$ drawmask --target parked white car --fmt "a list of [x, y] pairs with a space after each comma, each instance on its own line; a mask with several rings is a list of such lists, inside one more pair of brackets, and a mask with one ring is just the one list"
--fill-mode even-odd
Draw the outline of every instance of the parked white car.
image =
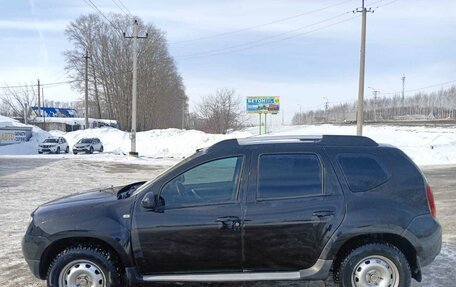
[[73, 153], [76, 154], [80, 152], [90, 153], [91, 154], [95, 151], [103, 152], [104, 148], [102, 142], [97, 138], [81, 138], [73, 147]]
[[49, 137], [42, 143], [38, 145], [38, 153], [41, 154], [45, 152], [60, 154], [62, 150], [66, 153], [70, 152], [69, 151], [69, 146], [65, 138], [61, 137]]

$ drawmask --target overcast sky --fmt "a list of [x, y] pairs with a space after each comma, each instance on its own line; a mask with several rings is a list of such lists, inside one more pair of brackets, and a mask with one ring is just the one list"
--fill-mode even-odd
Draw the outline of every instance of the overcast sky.
[[[303, 110], [322, 108], [326, 97], [331, 104], [353, 101], [357, 98], [361, 17], [350, 12], [360, 6], [362, 0], [318, 0], [201, 0], [133, 1], [121, 0], [131, 13], [154, 25], [166, 33], [170, 51], [184, 80], [191, 107], [203, 96], [213, 93], [217, 88], [234, 88], [240, 96], [280, 96], [287, 120], [301, 106]], [[401, 90], [401, 75], [406, 74], [406, 90], [419, 88], [456, 80], [456, 0], [429, 0], [366, 0], [366, 6], [375, 8], [375, 13], [368, 15], [366, 73], [366, 96], [371, 97], [370, 85], [384, 94]], [[0, 86], [35, 82], [38, 77], [42, 83], [66, 81], [62, 52], [70, 46], [64, 34], [65, 26], [80, 15], [95, 12], [84, 0], [58, 0], [21, 1], [0, 0]], [[45, 89], [46, 99], [70, 101], [81, 97], [78, 93], [65, 85]], [[105, 13], [123, 13], [114, 3], [120, 0], [91, 0]]]

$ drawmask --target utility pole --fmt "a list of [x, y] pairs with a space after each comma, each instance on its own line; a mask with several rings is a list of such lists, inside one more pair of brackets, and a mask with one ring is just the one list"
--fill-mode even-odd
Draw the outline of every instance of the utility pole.
[[40, 81], [38, 78], [38, 116], [41, 117], [41, 105], [40, 90]]
[[325, 106], [324, 104], [325, 108], [325, 122], [328, 122], [328, 116], [329, 102], [327, 98], [325, 97], [322, 98], [325, 100]]
[[376, 90], [372, 87], [367, 87], [371, 89], [372, 89], [374, 97], [374, 115], [373, 119], [375, 123], [377, 120], [377, 114], [376, 110], [377, 102], [377, 95], [381, 92], [377, 90]]
[[43, 106], [43, 129], [46, 130], [46, 121], [45, 123], [46, 117], [46, 112], [45, 108], [46, 108], [44, 96], [44, 88], [41, 88], [41, 94]]
[[84, 57], [85, 59], [85, 129], [87, 129], [91, 126], [89, 126], [88, 111], [88, 59], [90, 58], [89, 56], [88, 49], [86, 49], [86, 52]]
[[405, 80], [406, 78], [404, 73], [401, 79], [402, 81], [402, 94], [401, 101], [402, 109], [404, 109], [405, 101]]
[[186, 104], [185, 106], [186, 100], [185, 102], [186, 98], [183, 96], [181, 97], [182, 101], [182, 115], [181, 128], [184, 129], [185, 129], [185, 108]]
[[134, 157], [138, 157], [138, 154], [136, 150], [136, 139], [137, 117], [137, 39], [139, 38], [143, 39], [148, 37], [148, 34], [144, 37], [138, 37], [138, 21], [134, 18], [133, 27], [133, 36], [125, 36], [125, 32], [123, 37], [133, 39], [133, 59], [132, 92], [132, 124], [130, 136], [131, 142], [131, 150], [129, 155]]
[[367, 12], [373, 12], [371, 8], [367, 9], [365, 6], [364, 0], [362, 0], [362, 7], [357, 9], [356, 12], [361, 12], [362, 14], [361, 42], [360, 61], [359, 87], [358, 94], [357, 117], [357, 135], [360, 136], [362, 135], [363, 124], [364, 120], [364, 90], [365, 68], [365, 59], [366, 37], [366, 24]]

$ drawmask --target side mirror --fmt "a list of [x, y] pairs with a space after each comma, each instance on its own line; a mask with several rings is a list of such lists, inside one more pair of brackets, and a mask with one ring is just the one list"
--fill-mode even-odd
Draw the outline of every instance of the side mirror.
[[155, 211], [161, 210], [164, 205], [164, 202], [154, 191], [146, 193], [146, 194], [142, 200], [142, 207], [148, 209]]

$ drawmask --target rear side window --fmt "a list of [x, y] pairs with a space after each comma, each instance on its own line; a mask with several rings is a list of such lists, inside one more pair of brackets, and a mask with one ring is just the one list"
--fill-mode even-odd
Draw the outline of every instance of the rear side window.
[[322, 193], [322, 174], [320, 161], [316, 154], [272, 154], [268, 155], [261, 155], [259, 161], [258, 199], [297, 197], [312, 195], [318, 195]]
[[390, 177], [390, 175], [384, 166], [377, 157], [369, 154], [354, 153], [352, 154], [339, 154], [337, 158], [350, 188], [354, 192], [362, 192], [370, 190], [386, 182]]

